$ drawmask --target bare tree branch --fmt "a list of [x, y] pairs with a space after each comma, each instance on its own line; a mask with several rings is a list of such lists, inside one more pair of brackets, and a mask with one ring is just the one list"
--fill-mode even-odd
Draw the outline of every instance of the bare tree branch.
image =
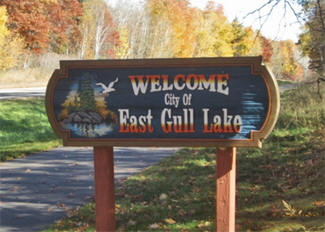
[[243, 17], [243, 21], [244, 20], [249, 16], [261, 11], [263, 8], [269, 5], [274, 1], [282, 1], [280, 0], [270, 0], [264, 4], [257, 9], [254, 10], [250, 12], [245, 16]]
[[[255, 40], [256, 42], [256, 40], [260, 34], [262, 29], [265, 24], [269, 19], [269, 18], [272, 14], [272, 13], [275, 8], [281, 1], [282, 0], [270, 0], [269, 2], [260, 7], [258, 12], [260, 13], [261, 10], [268, 5], [269, 5], [273, 2], [275, 2], [271, 7], [271, 8], [267, 14], [261, 16], [260, 14], [258, 18], [258, 19], [260, 22], [260, 26], [258, 30], [256, 35]], [[256, 10], [249, 13], [244, 18], [250, 14], [253, 14], [253, 12], [257, 12]], [[263, 17], [264, 19], [262, 22]]]

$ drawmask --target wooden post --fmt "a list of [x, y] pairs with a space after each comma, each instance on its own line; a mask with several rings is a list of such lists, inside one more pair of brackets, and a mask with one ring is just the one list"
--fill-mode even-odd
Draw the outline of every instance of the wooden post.
[[217, 154], [216, 173], [217, 177], [216, 184], [216, 232], [235, 232], [235, 204], [236, 182], [236, 147], [229, 147], [227, 148], [217, 148]]
[[95, 191], [96, 213], [96, 232], [108, 232], [115, 231], [115, 202], [114, 179], [114, 172], [113, 147], [94, 147], [94, 161], [95, 183]]

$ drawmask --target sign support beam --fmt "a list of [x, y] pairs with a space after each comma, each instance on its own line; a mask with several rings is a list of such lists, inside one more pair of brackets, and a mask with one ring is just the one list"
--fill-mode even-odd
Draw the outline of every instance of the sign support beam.
[[115, 231], [115, 201], [114, 178], [114, 162], [113, 147], [94, 147], [94, 161], [95, 183], [95, 191], [96, 213], [96, 231], [101, 232], [110, 232]]
[[[185, 58], [171, 59], [155, 59], [60, 61], [60, 69], [55, 70], [48, 84], [46, 92], [46, 108], [49, 121], [54, 131], [63, 141], [63, 146], [94, 146], [96, 225], [96, 231], [114, 231], [116, 226], [115, 217], [115, 203], [113, 146], [122, 146], [149, 147], [154, 146], [177, 147], [189, 146], [199, 147], [203, 144], [207, 147], [217, 147], [216, 180], [216, 230], [222, 232], [230, 232], [235, 231], [236, 156], [236, 147], [262, 147], [262, 141], [270, 134], [276, 123], [280, 109], [280, 98], [278, 86], [275, 78], [267, 67], [262, 62], [262, 56], [256, 57]], [[250, 120], [253, 116], [257, 120]]]
[[235, 232], [235, 205], [236, 183], [236, 147], [228, 147], [226, 148], [217, 148], [216, 171], [217, 180], [216, 181], [216, 231], [229, 232]]

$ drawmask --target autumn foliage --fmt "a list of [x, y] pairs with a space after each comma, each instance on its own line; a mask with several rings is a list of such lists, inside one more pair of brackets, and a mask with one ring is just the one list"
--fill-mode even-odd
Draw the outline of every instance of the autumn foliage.
[[[264, 62], [270, 65], [278, 78], [300, 79], [304, 72], [303, 69], [297, 60], [299, 56], [295, 43], [288, 41], [273, 41], [257, 32], [250, 27], [246, 27], [237, 20], [231, 21], [225, 16], [222, 5], [209, 1], [205, 9], [193, 8], [188, 0], [146, 0], [141, 7], [132, 8], [123, 1], [112, 9], [104, 0], [86, 0], [82, 1], [74, 0], [0, 0], [0, 29], [3, 33], [0, 37], [0, 46], [7, 45], [7, 54], [0, 57], [0, 68], [4, 69], [22, 66], [22, 62], [8, 54], [13, 53], [18, 54], [23, 53], [23, 57], [38, 56], [45, 53], [63, 54], [81, 59], [118, 58], [204, 57], [231, 56], [262, 56]], [[17, 51], [9, 50], [17, 47]], [[6, 50], [1, 48], [1, 52]]]
[[6, 25], [8, 21], [8, 15], [5, 7], [1, 5], [0, 10], [0, 70], [2, 69], [4, 70], [13, 67], [18, 63], [19, 57], [22, 53], [24, 44], [22, 39], [17, 35], [8, 29]]
[[36, 53], [40, 53], [45, 52], [49, 48], [56, 52], [60, 52], [61, 47], [71, 45], [76, 42], [76, 38], [78, 38], [77, 21], [79, 16], [81, 16], [81, 4], [76, 0], [41, 0], [37, 1], [31, 0], [19, 0], [15, 1], [9, 0], [0, 0], [0, 5], [6, 6], [9, 16], [9, 20], [7, 24], [8, 29], [24, 38], [26, 46], [26, 50]]

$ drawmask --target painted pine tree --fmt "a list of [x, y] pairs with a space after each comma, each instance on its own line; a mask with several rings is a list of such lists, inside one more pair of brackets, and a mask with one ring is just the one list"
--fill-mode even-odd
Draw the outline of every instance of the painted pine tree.
[[85, 111], [96, 111], [96, 105], [94, 93], [94, 89], [91, 86], [91, 78], [89, 74], [86, 74], [86, 78], [85, 79], [82, 83], [82, 85], [80, 93], [80, 97], [81, 109]]

